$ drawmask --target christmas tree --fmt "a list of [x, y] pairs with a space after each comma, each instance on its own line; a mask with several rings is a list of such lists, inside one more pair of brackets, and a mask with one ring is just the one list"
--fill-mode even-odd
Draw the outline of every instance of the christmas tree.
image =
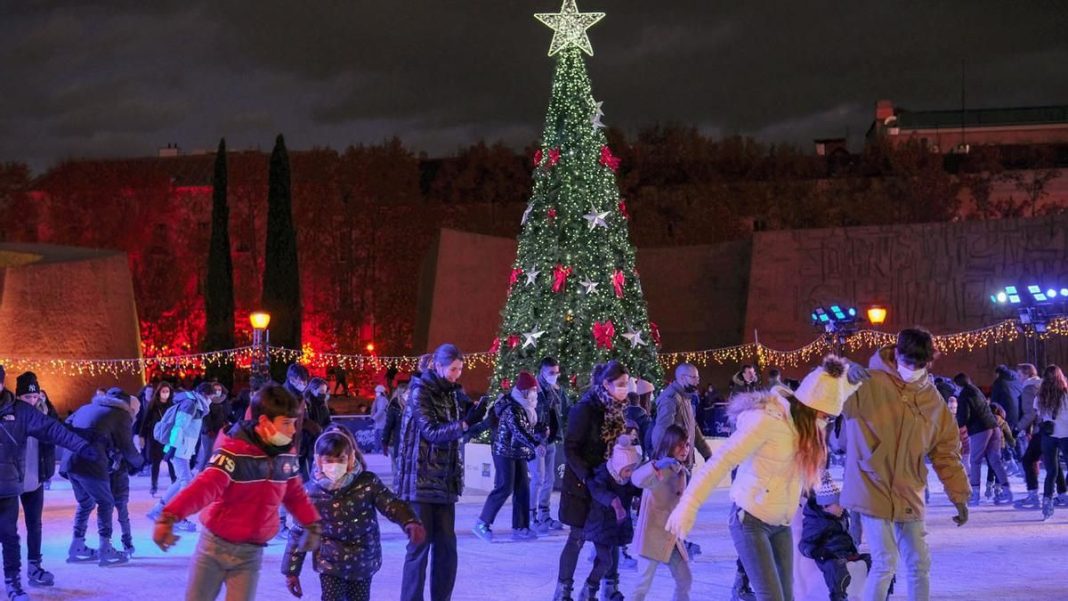
[[533, 194], [524, 214], [499, 335], [490, 350], [498, 355], [492, 385], [507, 388], [521, 370], [534, 371], [541, 357], [548, 355], [558, 358], [565, 374], [584, 380], [595, 363], [617, 358], [635, 375], [658, 382], [663, 374], [657, 360], [658, 331], [649, 319], [628, 233], [628, 213], [615, 179], [619, 161], [606, 144], [601, 103], [594, 100], [582, 52], [593, 55], [586, 29], [604, 17], [603, 13], [579, 13], [574, 0], [565, 0], [560, 13], [534, 15], [555, 31], [549, 54], [558, 57], [541, 147], [533, 155]]

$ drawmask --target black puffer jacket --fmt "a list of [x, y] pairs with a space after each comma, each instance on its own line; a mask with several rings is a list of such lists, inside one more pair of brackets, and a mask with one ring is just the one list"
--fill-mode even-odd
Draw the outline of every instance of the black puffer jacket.
[[382, 433], [382, 444], [384, 448], [388, 449], [391, 457], [396, 457], [400, 447], [401, 432], [400, 429], [404, 411], [400, 397], [391, 398], [387, 408], [387, 418]]
[[63, 473], [101, 480], [108, 480], [111, 470], [110, 456], [120, 455], [130, 467], [136, 469], [142, 466], [144, 459], [133, 443], [132, 432], [133, 418], [129, 410], [129, 404], [122, 399], [105, 395], [96, 395], [90, 403], [78, 409], [66, 422], [75, 432], [90, 442], [97, 449], [99, 456], [91, 460], [69, 453], [65, 454], [61, 467]]
[[548, 435], [545, 442], [549, 444], [556, 444], [562, 440], [563, 428], [562, 411], [570, 404], [566, 392], [561, 388], [556, 388], [549, 384], [539, 377], [538, 398], [536, 412], [538, 419], [533, 431], [548, 429]]
[[[374, 472], [363, 471], [345, 487], [332, 491], [324, 488], [316, 481], [309, 482], [304, 488], [322, 518], [322, 533], [321, 546], [313, 555], [313, 565], [316, 572], [352, 581], [369, 579], [380, 569], [382, 562], [381, 537], [376, 510], [391, 521], [403, 527], [410, 523], [420, 523], [410, 506], [396, 497]], [[289, 540], [283, 556], [281, 570], [283, 575], [299, 575], [306, 555], [296, 550], [304, 530], [298, 524], [290, 529]]]
[[398, 495], [408, 502], [438, 503], [456, 503], [463, 490], [464, 469], [460, 442], [463, 437], [462, 416], [458, 400], [459, 385], [451, 383], [428, 370], [412, 381], [408, 405], [402, 420], [401, 449], [402, 457], [398, 482]]
[[[593, 477], [588, 480], [589, 489], [593, 500], [583, 530], [584, 539], [601, 545], [616, 546], [626, 545], [632, 542], [634, 531], [631, 510], [633, 499], [641, 496], [641, 490], [628, 481], [624, 484], [620, 484], [608, 473], [607, 465], [603, 464], [595, 469]], [[622, 522], [618, 522], [612, 502], [615, 497], [619, 499], [626, 512], [626, 517]]]
[[844, 509], [841, 517], [837, 517], [825, 511], [816, 503], [814, 497], [809, 499], [803, 510], [802, 534], [798, 548], [802, 555], [817, 560], [844, 559], [856, 556], [858, 551], [849, 532], [849, 513]]
[[[84, 453], [89, 445], [84, 439], [67, 429], [58, 421], [42, 413], [25, 402], [18, 401], [10, 391], [0, 388], [0, 498], [16, 496], [22, 493], [26, 446], [25, 441], [27, 436], [33, 436], [43, 443], [50, 443]], [[45, 480], [43, 470], [41, 480]]]
[[498, 423], [492, 446], [492, 454], [500, 457], [525, 460], [533, 459], [538, 444], [531, 429], [529, 418], [524, 408], [510, 396], [503, 396], [494, 403], [493, 410], [497, 416]]
[[559, 516], [561, 522], [574, 527], [583, 527], [589, 514], [590, 496], [586, 483], [598, 466], [604, 464], [607, 446], [602, 437], [605, 409], [592, 387], [569, 412], [566, 433], [564, 439], [565, 468], [562, 483], [562, 489]]
[[1013, 371], [998, 367], [997, 376], [992, 384], [990, 401], [1001, 406], [1006, 412], [1006, 420], [1013, 432], [1017, 430], [1021, 412], [1020, 407], [1020, 400], [1021, 386]]
[[962, 389], [958, 398], [958, 408], [956, 414], [957, 423], [959, 427], [966, 427], [968, 435], [973, 435], [988, 430], [997, 428], [997, 423], [991, 410], [989, 403], [981, 391], [973, 385], [966, 385]]

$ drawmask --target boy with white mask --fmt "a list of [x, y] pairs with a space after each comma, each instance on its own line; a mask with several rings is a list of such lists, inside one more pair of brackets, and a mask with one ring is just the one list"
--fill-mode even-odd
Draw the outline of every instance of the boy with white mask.
[[531, 527], [539, 535], [563, 529], [563, 524], [552, 517], [550, 504], [552, 492], [556, 481], [556, 459], [558, 446], [562, 441], [564, 430], [563, 416], [571, 404], [564, 387], [560, 385], [561, 367], [559, 363], [554, 357], [546, 356], [539, 362], [537, 398], [537, 419], [532, 421], [534, 434], [539, 438], [538, 451], [528, 464], [530, 480]]
[[[959, 433], [956, 420], [927, 375], [927, 370], [935, 357], [933, 338], [929, 332], [918, 328], [901, 330], [895, 344], [878, 350], [869, 363], [870, 373], [854, 363], [848, 372], [851, 383], [870, 378], [845, 404], [842, 414], [846, 456], [841, 505], [858, 515], [871, 546], [873, 564], [867, 580], [863, 598], [867, 601], [883, 601], [896, 571], [906, 578], [910, 601], [923, 601], [930, 598], [929, 572], [931, 560], [924, 529], [926, 474], [923, 461], [928, 458], [959, 514], [952, 519], [960, 526], [968, 520], [967, 501], [971, 491], [961, 459]], [[903, 569], [898, 569], [898, 555], [905, 557]]]

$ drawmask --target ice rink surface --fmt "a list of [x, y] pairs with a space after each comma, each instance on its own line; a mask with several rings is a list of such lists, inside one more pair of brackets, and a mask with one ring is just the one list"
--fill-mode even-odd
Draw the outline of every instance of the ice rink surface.
[[[972, 509], [970, 522], [960, 529], [950, 520], [955, 513], [932, 474], [930, 507], [927, 524], [932, 555], [932, 600], [1068, 601], [1068, 509], [1059, 511], [1050, 522], [1042, 522], [1038, 510], [1023, 511], [987, 503]], [[57, 476], [46, 494], [44, 517], [44, 566], [56, 575], [56, 586], [46, 588], [25, 587], [33, 600], [175, 601], [183, 598], [190, 556], [198, 534], [188, 534], [167, 554], [151, 544], [151, 523], [144, 516], [152, 504], [147, 476], [131, 478], [131, 512], [137, 553], [128, 564], [105, 568], [90, 564], [68, 564], [64, 562], [70, 540], [74, 501], [68, 482]], [[456, 508], [460, 563], [454, 601], [550, 601], [555, 586], [558, 556], [566, 535], [559, 532], [528, 543], [510, 541], [510, 503], [503, 508], [494, 531], [501, 542], [487, 544], [470, 533], [487, 492], [473, 491], [466, 494]], [[726, 530], [727, 490], [717, 490], [702, 510], [692, 539], [704, 548], [694, 565], [693, 600], [728, 600], [737, 557]], [[399, 528], [382, 519], [384, 566], [373, 580], [372, 599], [384, 601], [397, 600], [406, 539]], [[279, 601], [291, 598], [278, 569], [283, 545], [276, 543], [266, 548], [257, 599]], [[660, 570], [649, 600], [670, 601], [673, 583], [665, 567]], [[305, 599], [320, 599], [318, 576], [306, 565], [302, 580]], [[372, 469], [382, 475], [388, 471], [387, 460], [379, 454], [367, 456]], [[635, 570], [623, 570], [621, 588], [628, 598], [636, 577]], [[584, 550], [575, 580], [583, 580], [591, 565]], [[1013, 478], [1014, 493], [1022, 497], [1023, 482]], [[900, 581], [894, 599], [908, 598]], [[114, 543], [120, 545], [116, 521]], [[91, 546], [96, 547], [95, 534], [88, 537]], [[90, 519], [90, 532], [95, 528], [95, 514]]]

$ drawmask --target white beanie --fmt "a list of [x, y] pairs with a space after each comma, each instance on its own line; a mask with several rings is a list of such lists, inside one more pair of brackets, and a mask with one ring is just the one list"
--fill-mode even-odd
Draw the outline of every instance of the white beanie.
[[808, 374], [802, 381], [793, 395], [800, 402], [811, 408], [836, 417], [841, 414], [846, 399], [859, 388], [859, 384], [850, 384], [845, 376], [847, 364], [845, 359], [830, 354], [824, 360], [822, 365]]
[[610, 474], [617, 482], [621, 481], [620, 475], [624, 468], [636, 466], [640, 462], [640, 457], [637, 449], [634, 445], [632, 436], [628, 435], [621, 435], [617, 440], [612, 450], [612, 452], [607, 462], [607, 468]]

